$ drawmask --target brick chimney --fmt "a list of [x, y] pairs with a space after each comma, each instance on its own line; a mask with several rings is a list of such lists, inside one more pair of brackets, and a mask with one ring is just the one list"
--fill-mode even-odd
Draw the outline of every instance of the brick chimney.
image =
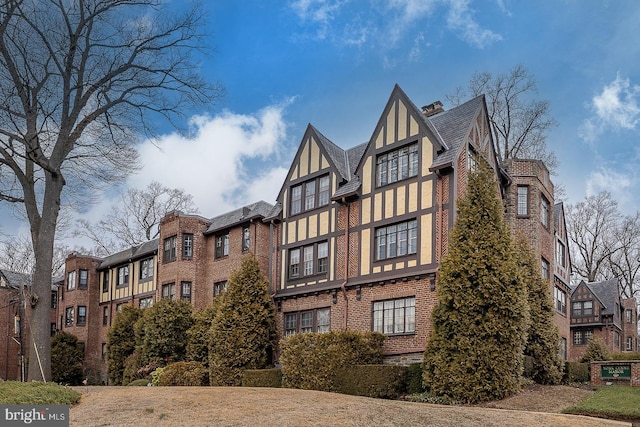
[[425, 116], [429, 117], [442, 112], [444, 111], [443, 105], [441, 101], [436, 101], [432, 103], [422, 107], [422, 112]]

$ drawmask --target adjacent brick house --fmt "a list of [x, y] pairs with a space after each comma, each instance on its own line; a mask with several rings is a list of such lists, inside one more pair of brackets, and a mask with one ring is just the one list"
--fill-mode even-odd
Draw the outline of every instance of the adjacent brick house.
[[638, 335], [638, 316], [637, 301], [633, 298], [620, 298], [618, 279], [614, 279], [598, 282], [582, 282], [571, 292], [571, 326], [572, 342], [570, 359], [579, 359], [584, 355], [589, 338], [598, 337], [602, 339], [610, 352], [637, 351]]

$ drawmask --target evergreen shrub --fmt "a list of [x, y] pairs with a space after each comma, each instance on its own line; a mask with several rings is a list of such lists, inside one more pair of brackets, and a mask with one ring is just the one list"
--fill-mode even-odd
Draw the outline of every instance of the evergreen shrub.
[[422, 363], [412, 363], [407, 368], [407, 390], [406, 390], [408, 394], [419, 394], [425, 391], [423, 384], [422, 377]]
[[113, 324], [107, 334], [107, 367], [109, 382], [114, 385], [122, 385], [125, 366], [125, 360], [135, 351], [135, 338], [134, 325], [142, 314], [142, 310], [138, 308], [130, 306], [124, 306], [120, 312], [116, 314]]
[[282, 373], [280, 368], [273, 368], [269, 369], [247, 370], [243, 371], [242, 387], [261, 387], [278, 388], [282, 387]]
[[396, 399], [407, 391], [407, 373], [408, 369], [406, 366], [386, 365], [348, 365], [336, 371], [336, 382], [335, 380], [336, 391], [345, 394], [371, 397], [376, 398]]
[[283, 387], [327, 391], [338, 391], [336, 374], [345, 366], [364, 364], [382, 364], [382, 346], [385, 338], [383, 334], [375, 332], [340, 331], [332, 331], [325, 333], [311, 333], [297, 334], [284, 338], [281, 342], [281, 353], [280, 360], [282, 367]]
[[587, 363], [572, 361], [566, 361], [565, 364], [565, 382], [570, 383], [585, 383], [590, 382], [590, 375], [589, 364]]
[[590, 338], [587, 344], [587, 347], [583, 356], [580, 361], [585, 363], [589, 363], [593, 361], [603, 361], [610, 360], [610, 354], [604, 341], [601, 338], [593, 336], [595, 337]]
[[161, 375], [158, 381], [159, 386], [209, 386], [209, 373], [207, 368], [202, 363], [193, 361], [184, 361], [180, 362], [172, 363], [164, 367]]
[[614, 353], [610, 353], [610, 360], [640, 360], [640, 352], [618, 352]]
[[75, 335], [63, 331], [56, 334], [51, 340], [51, 358], [52, 380], [59, 384], [74, 386], [82, 384], [84, 377], [83, 369], [84, 351], [84, 345], [80, 343]]

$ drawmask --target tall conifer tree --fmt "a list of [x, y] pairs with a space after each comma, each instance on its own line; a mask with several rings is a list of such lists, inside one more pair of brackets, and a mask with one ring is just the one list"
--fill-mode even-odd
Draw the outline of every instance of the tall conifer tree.
[[516, 236], [516, 257], [521, 279], [527, 287], [531, 326], [528, 333], [527, 343], [525, 349], [525, 356], [531, 356], [532, 364], [530, 375], [532, 380], [540, 384], [558, 384], [563, 377], [563, 362], [559, 355], [559, 335], [557, 327], [554, 322], [554, 309], [549, 290], [549, 283], [543, 279], [540, 270], [539, 263], [536, 259], [530, 245], [524, 236]]
[[503, 219], [502, 205], [498, 195], [498, 186], [492, 170], [485, 165], [470, 173], [466, 193], [459, 202], [459, 210], [449, 243], [449, 249], [440, 268], [438, 282], [439, 305], [434, 309], [432, 317], [434, 329], [430, 335], [425, 352], [423, 378], [426, 389], [434, 395], [462, 402], [477, 402], [501, 398], [513, 394], [519, 389], [523, 368], [523, 354], [529, 317], [526, 291], [522, 282], [518, 280], [518, 271], [514, 257], [514, 249], [511, 234]]

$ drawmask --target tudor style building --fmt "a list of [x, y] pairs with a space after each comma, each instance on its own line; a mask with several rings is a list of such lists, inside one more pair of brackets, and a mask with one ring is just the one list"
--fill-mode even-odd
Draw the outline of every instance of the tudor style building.
[[455, 220], [456, 202], [466, 187], [467, 172], [482, 157], [495, 171], [501, 183], [506, 179], [495, 159], [484, 97], [478, 97], [449, 111], [443, 111], [440, 103], [434, 103], [419, 110], [396, 85], [369, 142], [346, 150], [341, 149], [312, 126], [308, 126], [277, 199], [277, 207], [269, 218], [278, 235], [273, 256], [272, 285], [283, 335], [299, 332], [350, 329], [381, 332], [387, 335], [384, 349], [388, 358], [405, 362], [421, 360], [431, 326], [431, 312], [437, 303], [435, 288], [438, 266], [447, 249], [448, 233]]

